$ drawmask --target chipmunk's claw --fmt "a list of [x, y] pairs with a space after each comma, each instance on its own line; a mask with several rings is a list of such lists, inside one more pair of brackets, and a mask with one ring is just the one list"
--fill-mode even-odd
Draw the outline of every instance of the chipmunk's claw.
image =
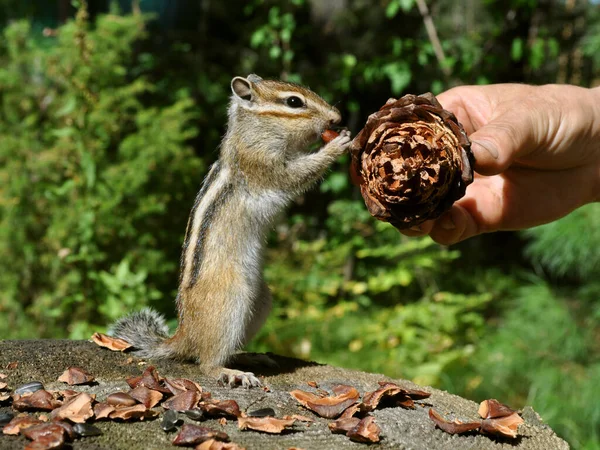
[[251, 372], [244, 372], [239, 370], [229, 369], [222, 369], [218, 379], [219, 384], [233, 388], [240, 385], [247, 389], [254, 387], [262, 387], [261, 381]]

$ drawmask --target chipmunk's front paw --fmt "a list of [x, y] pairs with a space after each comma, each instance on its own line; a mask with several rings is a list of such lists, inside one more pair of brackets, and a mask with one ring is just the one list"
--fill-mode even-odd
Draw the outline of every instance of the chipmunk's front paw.
[[226, 385], [233, 388], [240, 385], [245, 388], [248, 389], [252, 387], [261, 387], [262, 385], [261, 381], [251, 372], [245, 372], [238, 370], [223, 368], [219, 374], [218, 381], [221, 385], [225, 386]]
[[350, 144], [351, 140], [351, 136], [350, 131], [346, 130], [342, 130], [339, 135], [323, 147], [321, 150], [329, 154], [332, 154], [336, 156], [339, 156], [346, 152]]

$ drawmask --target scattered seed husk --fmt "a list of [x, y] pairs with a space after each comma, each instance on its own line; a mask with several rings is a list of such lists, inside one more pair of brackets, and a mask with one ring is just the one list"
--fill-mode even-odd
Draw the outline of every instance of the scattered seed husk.
[[351, 430], [355, 428], [359, 423], [361, 419], [357, 417], [347, 417], [345, 418], [340, 418], [335, 421], [328, 424], [329, 429], [332, 433], [341, 434], [347, 434]]
[[478, 411], [479, 415], [484, 419], [491, 419], [505, 417], [511, 415], [516, 412], [506, 405], [503, 404], [494, 399], [489, 399], [481, 402]]
[[353, 428], [347, 432], [347, 436], [354, 441], [366, 443], [374, 443], [379, 442], [380, 438], [381, 428], [375, 423], [375, 419], [371, 416], [367, 416], [359, 421], [359, 423]]
[[180, 378], [173, 379], [165, 378], [164, 381], [165, 386], [170, 390], [173, 395], [176, 395], [186, 391], [194, 391], [202, 393], [202, 387], [197, 383], [191, 380]]
[[62, 402], [56, 399], [53, 394], [43, 389], [31, 393], [27, 393], [23, 395], [14, 395], [12, 408], [18, 411], [36, 410], [51, 411], [61, 406]]
[[272, 434], [280, 434], [283, 430], [292, 426], [296, 420], [292, 418], [286, 419], [280, 419], [273, 417], [238, 417], [238, 428], [241, 430], [245, 430], [249, 429]]
[[35, 425], [41, 424], [43, 422], [33, 416], [25, 415], [15, 417], [7, 424], [3, 428], [2, 433], [8, 435], [18, 435], [21, 430]]
[[107, 348], [114, 351], [120, 351], [122, 352], [132, 347], [133, 346], [124, 340], [119, 338], [115, 338], [102, 333], [94, 333], [91, 338], [93, 342], [102, 347]]
[[223, 416], [236, 418], [241, 416], [241, 412], [239, 406], [235, 400], [219, 400], [209, 399], [204, 401], [200, 402], [199, 407], [203, 410], [206, 415], [211, 416]]
[[28, 393], [32, 393], [39, 390], [44, 389], [44, 387], [42, 383], [38, 381], [32, 381], [19, 386], [14, 390], [14, 394], [21, 395]]
[[294, 390], [289, 394], [305, 407], [318, 414], [319, 416], [332, 419], [338, 417], [347, 408], [356, 402], [359, 397], [358, 391], [353, 387], [345, 385], [337, 385], [332, 388], [335, 396], [320, 397], [312, 393], [300, 390]]
[[80, 392], [73, 390], [68, 389], [66, 390], [62, 390], [57, 392], [58, 396], [63, 400], [67, 400], [79, 394]]
[[65, 439], [64, 434], [47, 434], [27, 444], [24, 448], [26, 450], [47, 450], [58, 449], [63, 447], [65, 443]]
[[133, 406], [127, 407], [116, 408], [113, 412], [109, 413], [108, 418], [113, 419], [130, 420], [134, 419], [138, 419], [142, 421], [147, 418], [153, 418], [158, 416], [158, 412], [147, 408], [142, 404], [138, 404]]
[[0, 390], [3, 390], [7, 388], [7, 383], [5, 382], [0, 382]]
[[161, 423], [161, 427], [163, 431], [168, 432], [174, 430], [181, 421], [178, 416], [178, 413], [174, 410], [168, 410], [164, 412]]
[[133, 398], [148, 408], [151, 408], [157, 405], [163, 398], [164, 394], [158, 391], [150, 389], [144, 386], [139, 386], [127, 393]]
[[218, 441], [214, 439], [210, 439], [205, 441], [197, 446], [195, 450], [247, 450], [243, 447], [242, 447], [235, 443], [231, 442], [226, 442]]
[[517, 437], [518, 428], [520, 424], [524, 423], [524, 420], [515, 412], [510, 415], [496, 418], [482, 420], [481, 425], [481, 431], [490, 434], [506, 437], [513, 438]]
[[171, 398], [163, 403], [162, 406], [166, 409], [172, 409], [178, 411], [182, 411], [191, 410], [197, 407], [198, 403], [200, 399], [201, 395], [198, 391], [184, 391], [180, 393], [175, 395]]
[[93, 425], [85, 423], [78, 423], [73, 425], [73, 430], [75, 434], [79, 437], [90, 437], [102, 435], [104, 433], [99, 428]]
[[66, 437], [66, 433], [65, 429], [56, 423], [43, 423], [23, 429], [22, 434], [27, 438], [31, 440], [37, 440], [44, 436], [51, 435], [62, 435], [64, 439]]
[[437, 427], [446, 432], [450, 434], [459, 434], [468, 432], [473, 431], [479, 429], [481, 425], [481, 421], [475, 422], [464, 422], [457, 420], [449, 421], [445, 419], [431, 407], [429, 411], [429, 416], [431, 420], [433, 420]]
[[93, 410], [96, 420], [105, 419], [109, 418], [109, 416], [112, 412], [116, 410], [117, 409], [113, 406], [103, 402], [99, 402], [101, 403], [98, 403], [93, 406]]
[[83, 369], [78, 367], [68, 367], [58, 379], [57, 381], [66, 383], [70, 385], [78, 385], [87, 384], [91, 383], [95, 381], [95, 377]]
[[0, 373], [0, 379], [6, 379], [7, 377], [7, 375], [3, 373]]
[[105, 402], [109, 405], [117, 407], [128, 407], [136, 405], [138, 403], [137, 400], [127, 393], [121, 392], [116, 392], [108, 395]]
[[19, 363], [18, 361], [12, 361], [14, 362], [9, 362], [6, 367], [6, 369], [10, 370], [14, 370], [15, 369], [18, 367]]
[[[76, 436], [74, 429], [74, 425], [73, 427], [69, 422], [57, 420], [52, 422], [56, 424], [63, 428], [65, 432], [65, 436], [67, 440], [73, 440]], [[37, 417], [39, 418], [39, 419], [44, 421], [44, 422], [48, 421], [48, 417], [46, 415], [45, 420], [43, 420], [41, 415]], [[74, 424], [77, 425], [87, 425], [85, 424]]]
[[313, 423], [316, 421], [315, 420], [309, 417], [297, 414], [292, 414], [294, 415], [287, 415], [282, 418], [287, 419], [294, 419], [301, 422], [309, 423]]
[[163, 378], [159, 376], [159, 375], [154, 366], [148, 366], [141, 376], [137, 377], [131, 377], [126, 380], [132, 389], [134, 389], [139, 386], [143, 386], [166, 394], [171, 395], [171, 391], [166, 387], [162, 384]]
[[377, 408], [381, 404], [390, 403], [396, 406], [400, 406], [411, 409], [414, 408], [414, 400], [418, 400], [430, 397], [430, 393], [420, 390], [404, 388], [394, 383], [383, 381], [379, 382], [380, 388], [374, 391], [365, 393], [361, 405], [361, 410], [368, 412]]
[[191, 424], [184, 424], [179, 433], [172, 442], [173, 445], [180, 446], [191, 446], [199, 444], [210, 439], [213, 439], [223, 441], [228, 441], [229, 437], [226, 433], [216, 430]]
[[54, 419], [67, 419], [75, 423], [82, 423], [94, 415], [92, 407], [93, 397], [86, 393], [82, 392], [75, 396], [64, 402], [62, 406], [52, 411], [51, 416]]
[[263, 408], [251, 411], [247, 413], [248, 418], [249, 417], [265, 417], [269, 416], [273, 417], [276, 416], [276, 412], [273, 408], [267, 407], [268, 408]]

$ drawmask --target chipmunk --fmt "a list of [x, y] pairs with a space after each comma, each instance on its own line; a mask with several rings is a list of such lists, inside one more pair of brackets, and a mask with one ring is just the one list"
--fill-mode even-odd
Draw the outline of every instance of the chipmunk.
[[112, 334], [129, 342], [137, 350], [134, 354], [146, 358], [195, 359], [204, 373], [218, 377], [220, 381], [231, 386], [241, 383], [244, 387], [261, 386], [260, 380], [252, 373], [223, 367], [256, 333], [266, 320], [271, 308], [271, 295], [262, 275], [264, 250], [268, 231], [277, 215], [298, 195], [315, 183], [335, 160], [345, 152], [350, 142], [350, 133], [346, 130], [315, 153], [307, 152], [308, 148], [328, 126], [341, 122], [340, 112], [309, 89], [292, 83], [262, 79], [254, 73], [245, 78], [237, 77], [232, 79], [227, 131], [221, 144], [219, 159], [212, 165], [197, 196], [189, 217], [181, 258], [179, 288], [176, 301], [179, 321], [175, 334], [170, 338], [164, 317], [148, 308], [118, 320], [112, 327]]

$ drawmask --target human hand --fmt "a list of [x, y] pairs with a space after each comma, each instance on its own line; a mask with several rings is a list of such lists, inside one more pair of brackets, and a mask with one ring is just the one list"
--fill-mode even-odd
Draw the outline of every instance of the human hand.
[[428, 234], [438, 243], [449, 245], [486, 232], [523, 229], [556, 220], [584, 204], [600, 200], [600, 88], [589, 89], [566, 85], [533, 86], [514, 84], [499, 84], [484, 86], [467, 86], [454, 88], [437, 96], [441, 104], [456, 115], [472, 141], [472, 149], [476, 159], [476, 172], [474, 181], [467, 189], [465, 197], [456, 202], [450, 210], [434, 221], [427, 221], [416, 229], [403, 230], [404, 235], [417, 236]]

